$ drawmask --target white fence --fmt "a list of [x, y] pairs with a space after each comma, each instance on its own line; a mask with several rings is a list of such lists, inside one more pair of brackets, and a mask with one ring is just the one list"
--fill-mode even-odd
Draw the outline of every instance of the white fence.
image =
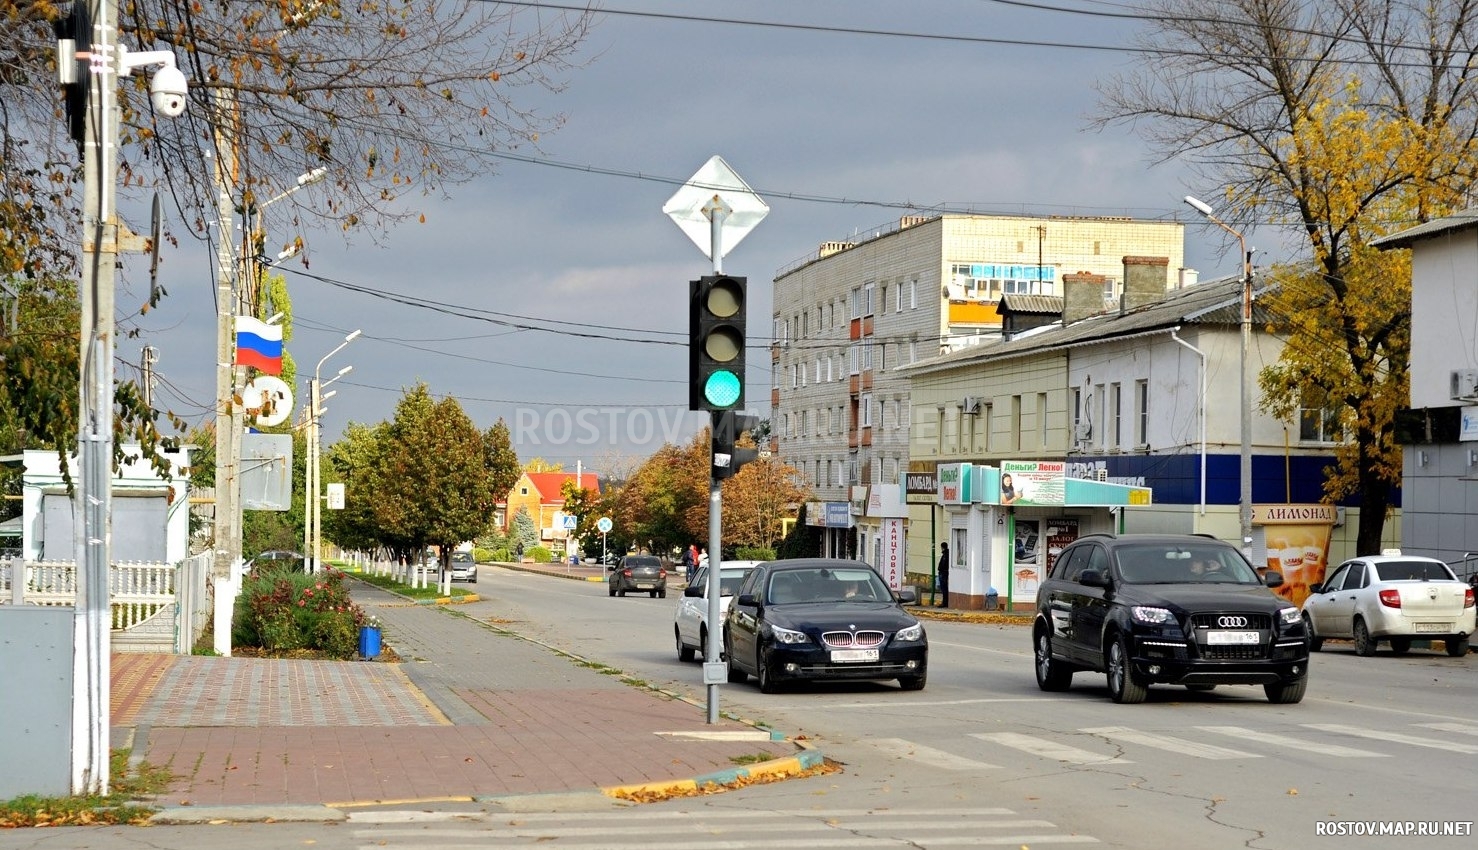
[[[119, 651], [158, 651], [188, 653], [204, 628], [210, 605], [206, 581], [212, 558], [209, 552], [190, 557], [178, 565], [144, 562], [114, 562], [108, 577], [113, 642]], [[75, 606], [78, 586], [78, 565], [72, 561], [25, 562], [17, 557], [0, 566], [0, 604], [59, 606]]]

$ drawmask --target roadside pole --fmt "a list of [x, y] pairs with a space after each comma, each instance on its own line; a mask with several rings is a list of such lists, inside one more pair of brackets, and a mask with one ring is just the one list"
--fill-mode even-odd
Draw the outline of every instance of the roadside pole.
[[[722, 563], [721, 519], [722, 513], [722, 482], [710, 457], [708, 550], [709, 555], [705, 594], [707, 602], [706, 621], [709, 633], [704, 656], [704, 678], [707, 700], [707, 724], [719, 723], [719, 682], [726, 680], [726, 665], [721, 660], [721, 592], [720, 571]], [[716, 193], [703, 209], [710, 221], [711, 255], [714, 275], [722, 274], [722, 229], [724, 220], [731, 210]], [[710, 435], [717, 433], [722, 412], [710, 411]]]

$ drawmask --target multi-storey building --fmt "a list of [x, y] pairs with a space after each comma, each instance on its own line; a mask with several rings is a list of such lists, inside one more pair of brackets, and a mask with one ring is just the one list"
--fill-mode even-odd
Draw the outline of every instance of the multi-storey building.
[[1179, 283], [1183, 264], [1183, 224], [1114, 217], [1026, 217], [950, 214], [931, 217], [911, 216], [852, 241], [823, 243], [815, 254], [778, 272], [774, 282], [774, 345], [772, 351], [772, 450], [804, 475], [819, 501], [808, 506], [807, 522], [825, 527], [823, 554], [875, 558], [867, 538], [860, 545], [854, 527], [865, 508], [853, 504], [854, 487], [897, 483], [908, 462], [910, 419], [909, 379], [895, 369], [1002, 334], [1002, 318], [998, 306], [1003, 296], [1060, 296], [1064, 275], [1087, 273], [1098, 283], [1101, 304], [1111, 304], [1122, 294], [1124, 256], [1163, 257], [1164, 291]]

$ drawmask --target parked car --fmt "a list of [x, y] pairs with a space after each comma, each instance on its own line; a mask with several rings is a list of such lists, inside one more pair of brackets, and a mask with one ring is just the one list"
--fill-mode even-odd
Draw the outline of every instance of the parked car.
[[649, 593], [652, 598], [666, 597], [666, 580], [667, 572], [659, 558], [653, 555], [627, 555], [616, 565], [608, 567], [608, 596], [624, 596], [628, 591]]
[[926, 687], [928, 644], [924, 626], [898, 604], [917, 601], [911, 586], [895, 595], [869, 565], [857, 561], [819, 558], [762, 562], [753, 568], [727, 609], [723, 637], [728, 681], [738, 684], [756, 675], [762, 693], [775, 693], [785, 682], [805, 680], [871, 680], [896, 679], [904, 690], [918, 690]]
[[1350, 559], [1335, 569], [1324, 583], [1311, 585], [1303, 607], [1303, 616], [1311, 638], [1311, 648], [1317, 652], [1328, 638], [1350, 638], [1358, 656], [1374, 656], [1378, 642], [1387, 641], [1395, 654], [1408, 652], [1414, 639], [1444, 640], [1447, 654], [1456, 658], [1467, 654], [1475, 627], [1475, 589], [1459, 579], [1443, 561], [1426, 557], [1402, 555], [1399, 550], [1387, 550], [1381, 555]]
[[[693, 582], [685, 588], [675, 614], [674, 631], [678, 655], [681, 661], [692, 661], [697, 653], [706, 658], [708, 633], [707, 619], [708, 607], [707, 589], [709, 570], [706, 566], [697, 570]], [[721, 563], [719, 572], [720, 586], [720, 623], [733, 596], [751, 571], [760, 562], [751, 560], [741, 561], [725, 561]]]
[[250, 573], [257, 565], [270, 565], [280, 567], [285, 567], [294, 572], [300, 572], [306, 570], [305, 557], [300, 553], [289, 550], [269, 550], [258, 554], [248, 561], [243, 567], [243, 572]]
[[1067, 690], [1076, 671], [1105, 672], [1111, 696], [1115, 703], [1142, 703], [1152, 683], [1178, 684], [1194, 690], [1208, 690], [1222, 684], [1261, 684], [1270, 703], [1300, 703], [1307, 686], [1309, 643], [1299, 610], [1268, 590], [1284, 582], [1279, 572], [1260, 576], [1234, 545], [1201, 535], [1134, 535], [1088, 534], [1064, 548], [1038, 591], [1033, 637], [1036, 679], [1042, 691]]
[[451, 581], [463, 580], [472, 583], [477, 583], [477, 571], [475, 562], [471, 552], [453, 552], [450, 559]]

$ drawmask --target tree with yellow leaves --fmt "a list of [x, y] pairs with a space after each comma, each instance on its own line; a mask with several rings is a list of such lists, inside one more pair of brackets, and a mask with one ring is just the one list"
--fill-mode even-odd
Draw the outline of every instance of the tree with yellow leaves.
[[1145, 63], [1135, 71], [1101, 83], [1103, 110], [1098, 123], [1133, 122], [1164, 158], [1186, 162], [1212, 185], [1225, 186], [1223, 201], [1231, 224], [1281, 227], [1304, 244], [1303, 263], [1274, 271], [1275, 288], [1260, 300], [1289, 337], [1281, 360], [1258, 376], [1262, 408], [1291, 420], [1301, 415], [1327, 416], [1338, 437], [1337, 464], [1324, 484], [1327, 501], [1359, 496], [1358, 552], [1379, 551], [1394, 488], [1400, 483], [1400, 449], [1395, 440], [1395, 413], [1408, 403], [1410, 272], [1406, 251], [1383, 254], [1368, 247], [1375, 237], [1453, 212], [1478, 174], [1478, 77], [1468, 72], [1478, 57], [1478, 7], [1465, 3], [1412, 4], [1403, 0], [1230, 0], [1211, 8], [1191, 0], [1154, 0], [1144, 7], [1148, 30], [1139, 43]]

